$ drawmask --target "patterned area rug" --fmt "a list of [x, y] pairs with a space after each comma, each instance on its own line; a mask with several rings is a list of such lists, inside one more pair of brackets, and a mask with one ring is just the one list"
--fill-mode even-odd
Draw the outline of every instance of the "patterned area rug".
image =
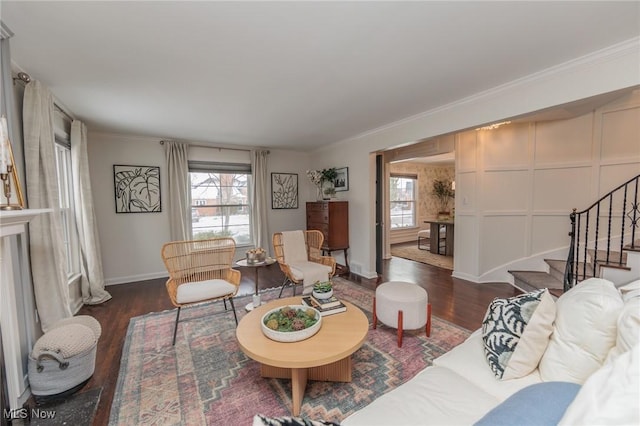
[[422, 250], [417, 248], [417, 245], [412, 246], [406, 245], [398, 245], [396, 246], [392, 245], [391, 250], [392, 257], [393, 256], [399, 257], [447, 269], [453, 270], [453, 257], [440, 255], [431, 253], [429, 250]]
[[[235, 336], [235, 323], [230, 312], [225, 313], [221, 302], [182, 310], [175, 348], [171, 344], [175, 310], [149, 314], [131, 319], [124, 346], [117, 386], [110, 414], [110, 425], [250, 425], [254, 415], [258, 413], [273, 417], [290, 415], [290, 380], [260, 378], [258, 363], [247, 357], [238, 347]], [[448, 351], [468, 337], [469, 331], [433, 316], [431, 337], [427, 338], [422, 330], [405, 332], [402, 349], [397, 347], [395, 330], [379, 325], [376, 330], [370, 329], [366, 343], [353, 355], [353, 380], [349, 383], [309, 381], [304, 397], [301, 416], [338, 422], [351, 413], [408, 380], [431, 363], [433, 359]], [[360, 307], [371, 321], [371, 309], [374, 292], [341, 278], [334, 278], [334, 288], [337, 296]], [[234, 300], [239, 318], [245, 314], [243, 306], [250, 301], [248, 296]], [[275, 289], [263, 293], [263, 300], [275, 299], [278, 293]], [[286, 289], [285, 296], [291, 295], [291, 289]]]

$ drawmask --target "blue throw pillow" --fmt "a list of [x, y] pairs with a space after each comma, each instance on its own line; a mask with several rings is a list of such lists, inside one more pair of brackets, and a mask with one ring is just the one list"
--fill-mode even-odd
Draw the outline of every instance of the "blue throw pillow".
[[563, 416], [567, 408], [574, 399], [580, 388], [578, 384], [566, 382], [544, 382], [523, 388], [498, 405], [477, 422], [474, 426], [496, 426], [505, 425], [534, 426], [557, 425]]

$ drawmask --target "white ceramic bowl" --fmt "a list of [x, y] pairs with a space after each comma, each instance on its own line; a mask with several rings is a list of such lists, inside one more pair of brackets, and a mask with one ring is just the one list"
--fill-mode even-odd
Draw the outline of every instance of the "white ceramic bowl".
[[290, 308], [295, 309], [302, 309], [304, 310], [311, 309], [315, 311], [317, 322], [311, 327], [298, 331], [285, 332], [273, 330], [267, 327], [264, 322], [265, 318], [269, 316], [273, 312], [281, 309], [285, 306], [281, 306], [270, 310], [262, 316], [260, 321], [262, 330], [266, 337], [275, 341], [282, 342], [295, 342], [307, 339], [313, 336], [320, 330], [322, 319], [320, 312], [313, 308], [303, 305], [289, 305]]
[[319, 300], [326, 299], [330, 298], [333, 294], [333, 289], [329, 290], [331, 291], [325, 292], [317, 292], [315, 291], [316, 290], [312, 291], [313, 298], [314, 297]]

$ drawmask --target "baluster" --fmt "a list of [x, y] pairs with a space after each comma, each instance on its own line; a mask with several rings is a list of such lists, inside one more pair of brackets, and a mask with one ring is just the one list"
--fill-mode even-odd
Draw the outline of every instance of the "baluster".
[[609, 263], [610, 259], [610, 253], [611, 231], [612, 212], [613, 198], [613, 193], [612, 191], [609, 195], [609, 205], [607, 233], [607, 242], [606, 259], [606, 263]]
[[625, 226], [626, 212], [626, 208], [628, 188], [628, 184], [625, 184], [624, 189], [623, 197], [622, 212], [621, 229], [620, 252], [621, 253], [620, 258], [620, 262], [622, 265], [622, 254], [624, 245], [625, 235]]

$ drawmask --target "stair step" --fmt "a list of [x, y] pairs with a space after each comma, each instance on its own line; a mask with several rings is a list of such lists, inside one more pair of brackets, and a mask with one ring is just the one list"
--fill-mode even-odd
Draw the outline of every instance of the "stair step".
[[[548, 259], [543, 259], [549, 266], [549, 273], [557, 279], [562, 282], [564, 281], [564, 276], [566, 265], [566, 260]], [[589, 263], [586, 264], [586, 276], [583, 275], [583, 272], [585, 264], [584, 262], [578, 262], [578, 268], [576, 272], [580, 281], [585, 279], [594, 277], [592, 265]]]
[[625, 252], [613, 251], [609, 251], [609, 262], [606, 262], [607, 256], [606, 250], [597, 250], [597, 259], [595, 255], [596, 253], [594, 249], [587, 250], [587, 251], [591, 261], [593, 261], [594, 257], [599, 265], [605, 264], [608, 265], [613, 264], [626, 266], [627, 258], [627, 253]]
[[558, 280], [563, 281], [567, 262], [565, 260], [549, 259], [543, 259], [549, 266], [549, 274]]
[[559, 290], [563, 290], [563, 285], [562, 281], [557, 279], [547, 272], [535, 271], [507, 271], [514, 276], [514, 284], [519, 288], [526, 292], [533, 291], [544, 288]]
[[640, 240], [635, 240], [633, 244], [628, 244], [623, 247], [623, 250], [631, 251], [640, 252]]

